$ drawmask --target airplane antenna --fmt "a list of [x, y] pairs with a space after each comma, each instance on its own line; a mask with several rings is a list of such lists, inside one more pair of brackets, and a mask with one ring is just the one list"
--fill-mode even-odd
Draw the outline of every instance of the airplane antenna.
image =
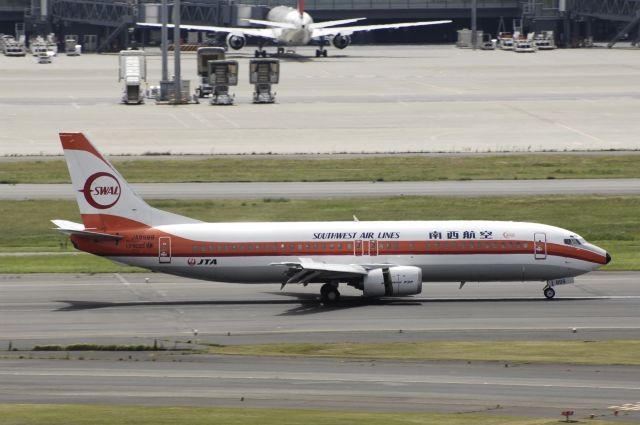
[[353, 220], [356, 222], [360, 222], [359, 221], [358, 217], [354, 214], [353, 216]]

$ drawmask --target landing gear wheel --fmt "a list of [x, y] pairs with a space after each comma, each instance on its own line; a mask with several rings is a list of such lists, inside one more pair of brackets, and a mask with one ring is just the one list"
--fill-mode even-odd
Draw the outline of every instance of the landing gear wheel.
[[327, 50], [323, 50], [322, 53], [322, 55], [323, 57], [327, 57], [328, 54]]
[[261, 54], [261, 51], [259, 50], [255, 50], [254, 55], [255, 58], [259, 58]]
[[316, 58], [317, 57], [320, 57], [321, 53], [321, 52], [318, 48], [315, 53]]
[[553, 299], [555, 295], [555, 290], [552, 288], [548, 287], [543, 290], [544, 296], [548, 299]]
[[267, 56], [267, 52], [264, 50], [262, 50], [261, 53], [262, 58], [266, 58]]
[[277, 55], [280, 56], [284, 54], [285, 50], [284, 48], [280, 47], [277, 50]]
[[321, 286], [321, 299], [324, 304], [333, 304], [338, 302], [340, 298], [340, 294], [338, 290], [337, 286], [328, 283]]

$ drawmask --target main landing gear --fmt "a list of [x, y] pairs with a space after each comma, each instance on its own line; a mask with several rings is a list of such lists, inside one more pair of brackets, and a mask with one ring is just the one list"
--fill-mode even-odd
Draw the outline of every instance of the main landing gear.
[[321, 301], [325, 304], [333, 304], [338, 302], [340, 298], [340, 293], [338, 290], [338, 283], [327, 283], [322, 286], [320, 291], [321, 297]]
[[259, 50], [255, 50], [254, 55], [255, 58], [260, 58], [258, 57], [266, 58], [267, 56], [267, 51], [261, 48]]
[[327, 57], [328, 53], [326, 49], [322, 46], [320, 48], [316, 50], [316, 52], [315, 56], [318, 57]]
[[549, 299], [549, 300], [554, 298], [555, 296], [555, 290], [552, 288], [548, 286], [547, 286], [543, 289], [543, 293], [546, 298]]

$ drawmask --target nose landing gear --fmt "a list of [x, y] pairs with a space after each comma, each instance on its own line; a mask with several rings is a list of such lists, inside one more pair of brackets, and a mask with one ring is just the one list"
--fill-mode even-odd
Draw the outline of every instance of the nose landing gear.
[[543, 293], [546, 298], [549, 299], [549, 300], [554, 298], [555, 296], [555, 290], [552, 288], [548, 286], [547, 286], [543, 289]]

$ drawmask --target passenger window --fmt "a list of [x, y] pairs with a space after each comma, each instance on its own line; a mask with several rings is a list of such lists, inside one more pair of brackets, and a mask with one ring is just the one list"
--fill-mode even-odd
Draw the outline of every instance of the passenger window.
[[316, 249], [317, 250], [319, 246], [318, 244], [314, 244], [313, 246], [315, 250]]
[[310, 244], [306, 244], [305, 247], [308, 251], [310, 248]]
[[456, 243], [454, 242], [451, 243], [451, 248], [456, 248]]
[[524, 243], [523, 244], [523, 248], [526, 248], [524, 249], [528, 248], [528, 243], [526, 242]]
[[298, 244], [298, 250], [302, 250], [302, 244]]
[[338, 249], [342, 249], [342, 244], [338, 244], [337, 248], [338, 246]]
[[334, 244], [331, 244], [329, 245], [330, 249], [334, 249]]
[[352, 249], [352, 244], [348, 243], [350, 244], [347, 244], [347, 249], [350, 249], [348, 250]]

